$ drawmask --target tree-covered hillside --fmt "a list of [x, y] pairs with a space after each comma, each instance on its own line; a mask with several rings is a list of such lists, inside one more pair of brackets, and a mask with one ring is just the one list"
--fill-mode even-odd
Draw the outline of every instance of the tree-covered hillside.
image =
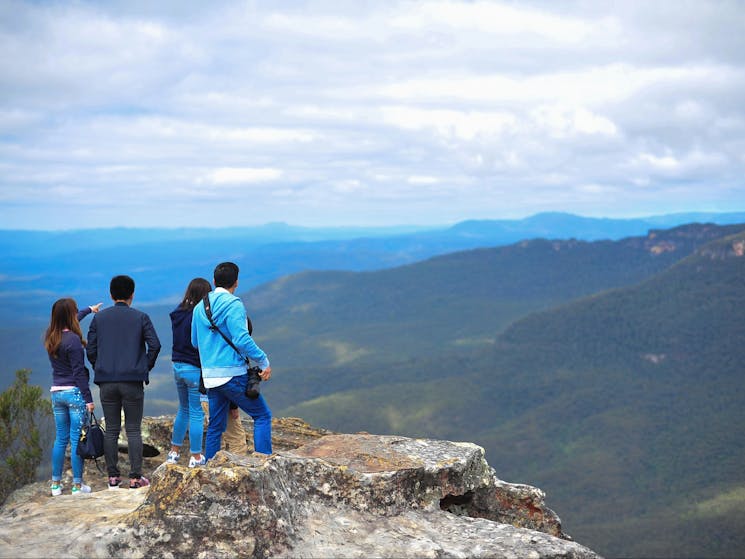
[[484, 385], [484, 396], [510, 412], [496, 416], [494, 425], [476, 435], [486, 447], [500, 453], [496, 464], [553, 492], [566, 516], [578, 516], [577, 536], [588, 542], [601, 537], [608, 554], [626, 556], [738, 556], [745, 547], [745, 352], [745, 315], [740, 307], [745, 299], [745, 235], [740, 234], [715, 242], [638, 287], [620, 289], [528, 317], [507, 328], [492, 351], [494, 374]]
[[[282, 364], [271, 394], [283, 414], [298, 415], [325, 427], [474, 441], [486, 447], [490, 462], [506, 480], [532, 482], [549, 492], [549, 503], [561, 512], [569, 532], [608, 556], [731, 556], [741, 543], [736, 528], [743, 521], [745, 400], [742, 369], [745, 322], [737, 304], [745, 299], [745, 258], [737, 256], [743, 234], [700, 246], [717, 235], [707, 227], [690, 227], [605, 245], [538, 241], [491, 251], [471, 251], [384, 273], [293, 277], [248, 295], [248, 308], [261, 309], [256, 323], [269, 327], [265, 340]], [[470, 319], [456, 339], [446, 343], [464, 303], [470, 297], [482, 301], [463, 312]], [[675, 238], [699, 247], [699, 252], [675, 264]], [[285, 408], [282, 384], [291, 382], [296, 403]], [[281, 329], [266, 312], [272, 307], [279, 316], [295, 316]], [[542, 310], [521, 320], [514, 317], [527, 312], [530, 302]], [[532, 258], [503, 260], [511, 251]], [[525, 305], [510, 315], [509, 304], [518, 301]], [[283, 356], [286, 347], [300, 348], [295, 355]], [[417, 346], [411, 353], [387, 349]], [[484, 281], [468, 283], [465, 277], [477, 277]], [[550, 281], [537, 273], [542, 265]], [[335, 308], [343, 319], [333, 321]]]
[[[280, 405], [296, 404], [310, 397], [360, 386], [360, 375], [375, 383], [375, 373], [368, 377], [358, 371], [386, 367], [401, 370], [401, 381], [408, 381], [415, 371], [430, 370], [429, 359], [473, 360], [479, 349], [491, 346], [502, 329], [529, 313], [612, 288], [638, 283], [688, 255], [699, 246], [745, 226], [690, 225], [617, 241], [566, 241], [530, 240], [504, 247], [459, 252], [392, 269], [363, 273], [341, 272], [306, 272], [266, 284], [249, 292], [244, 299], [255, 324], [257, 338], [269, 347], [276, 362], [286, 373], [277, 384], [292, 383], [292, 389], [278, 390]], [[334, 382], [318, 381], [331, 373], [335, 376]]]

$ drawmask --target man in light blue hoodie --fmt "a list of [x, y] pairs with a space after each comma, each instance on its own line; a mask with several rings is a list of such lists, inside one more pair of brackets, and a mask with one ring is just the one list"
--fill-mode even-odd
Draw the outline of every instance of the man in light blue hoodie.
[[272, 414], [262, 395], [251, 399], [245, 394], [248, 382], [247, 359], [254, 361], [261, 370], [260, 377], [265, 381], [271, 377], [271, 368], [267, 356], [255, 342], [249, 334], [246, 310], [241, 300], [234, 293], [238, 285], [238, 266], [231, 262], [223, 262], [216, 267], [214, 273], [215, 290], [208, 294], [214, 325], [231, 341], [235, 348], [231, 347], [219, 332], [214, 329], [206, 314], [203, 300], [194, 308], [191, 330], [191, 344], [199, 349], [204, 384], [208, 391], [210, 419], [206, 435], [205, 456], [208, 461], [220, 450], [222, 435], [226, 428], [229, 407], [231, 402], [250, 415], [254, 421], [254, 448], [259, 453], [272, 454], [271, 431]]

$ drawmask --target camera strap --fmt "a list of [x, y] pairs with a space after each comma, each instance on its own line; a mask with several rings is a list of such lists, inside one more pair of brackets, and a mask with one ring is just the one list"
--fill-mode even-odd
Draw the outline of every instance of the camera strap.
[[[209, 294], [206, 294], [203, 299], [205, 313], [211, 325], [209, 330], [217, 331], [222, 336], [226, 343], [236, 351], [240, 357], [248, 363], [249, 359], [241, 354], [241, 353], [235, 345], [219, 328], [215, 323], [212, 316], [211, 308], [211, 304], [209, 300]], [[250, 318], [247, 317], [247, 326], [249, 335], [252, 335], [252, 324]]]

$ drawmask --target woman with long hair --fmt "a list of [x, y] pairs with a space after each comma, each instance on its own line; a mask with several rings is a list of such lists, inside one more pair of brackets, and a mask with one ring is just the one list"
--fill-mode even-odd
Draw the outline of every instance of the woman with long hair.
[[92, 312], [98, 312], [102, 304], [98, 304], [79, 311], [75, 299], [63, 298], [56, 301], [52, 306], [50, 322], [44, 336], [44, 346], [48, 354], [52, 368], [51, 398], [54, 415], [56, 432], [52, 453], [52, 473], [51, 492], [53, 497], [62, 494], [62, 474], [67, 446], [71, 444], [71, 463], [73, 474], [72, 494], [89, 493], [92, 489], [83, 483], [83, 459], [77, 455], [77, 447], [86, 412], [92, 411], [95, 407], [89, 385], [89, 372], [84, 363], [84, 347], [86, 342], [83, 338], [79, 321]]
[[203, 278], [195, 278], [188, 285], [182, 301], [170, 314], [172, 325], [173, 340], [172, 355], [174, 377], [179, 399], [179, 408], [175, 418], [170, 451], [167, 457], [167, 463], [175, 464], [179, 461], [181, 448], [188, 428], [189, 436], [189, 448], [191, 455], [189, 467], [204, 465], [206, 461], [202, 451], [204, 413], [200, 401], [200, 390], [201, 364], [198, 351], [191, 343], [191, 326], [193, 309], [211, 289], [209, 281]]

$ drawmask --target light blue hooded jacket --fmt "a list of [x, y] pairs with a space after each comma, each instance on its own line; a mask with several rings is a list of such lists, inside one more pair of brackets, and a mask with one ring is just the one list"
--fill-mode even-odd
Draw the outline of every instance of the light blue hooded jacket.
[[228, 344], [219, 333], [210, 329], [210, 323], [206, 315], [203, 301], [194, 307], [191, 329], [191, 344], [199, 349], [203, 377], [208, 378], [234, 377], [246, 374], [246, 362], [242, 357], [248, 357], [263, 370], [269, 366], [267, 355], [259, 347], [248, 333], [246, 312], [242, 301], [224, 288], [217, 288], [208, 295], [212, 310], [212, 318], [217, 326], [233, 343], [240, 350], [241, 356]]

